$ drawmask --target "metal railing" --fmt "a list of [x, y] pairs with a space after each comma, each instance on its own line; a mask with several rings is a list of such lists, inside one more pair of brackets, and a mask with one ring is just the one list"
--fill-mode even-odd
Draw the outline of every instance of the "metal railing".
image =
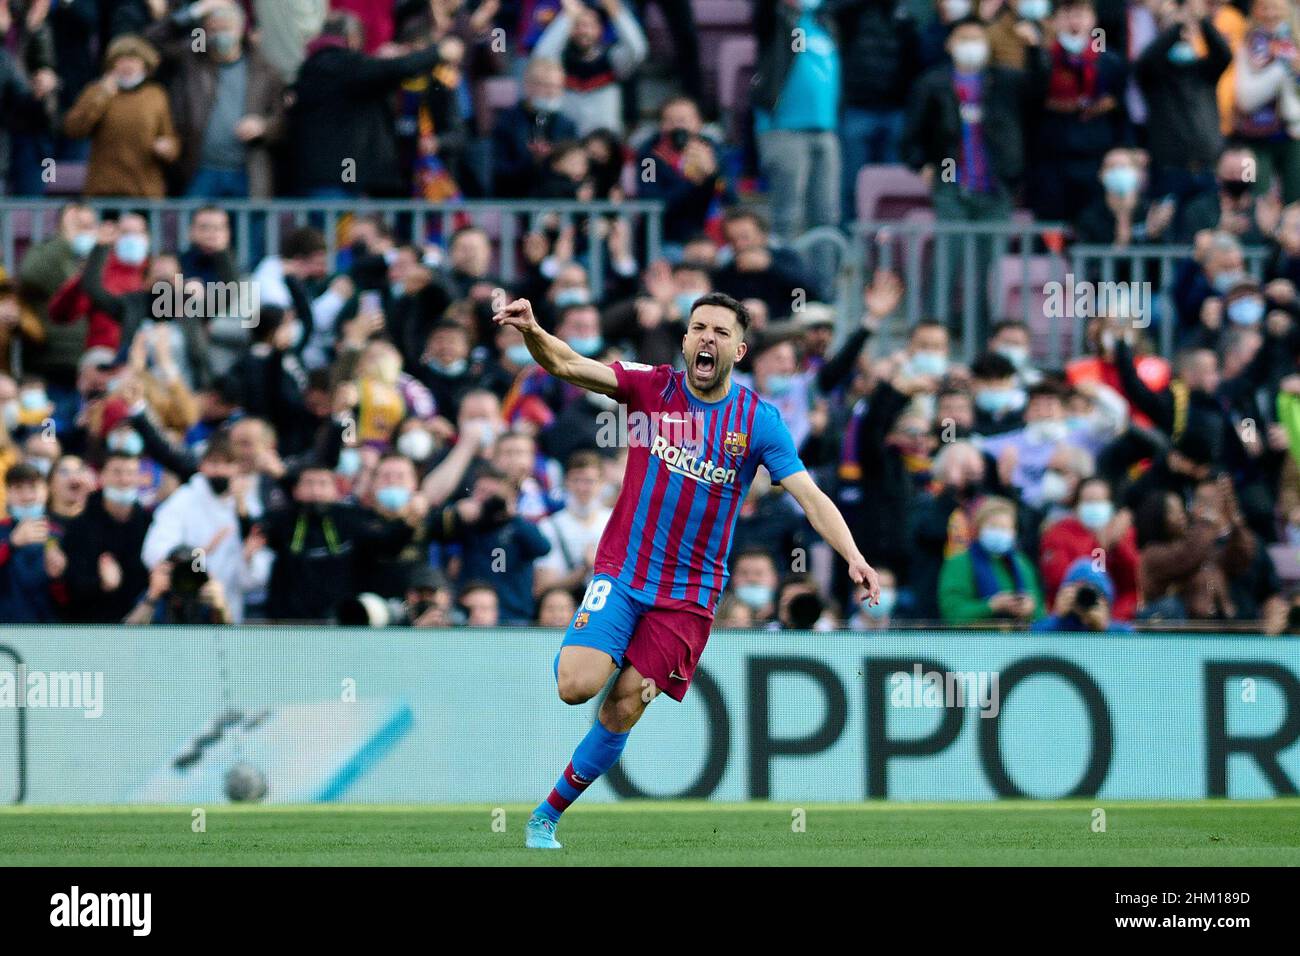
[[[602, 228], [595, 225], [607, 219], [625, 218], [632, 227], [634, 254], [644, 262], [660, 257], [663, 205], [655, 201], [594, 202], [525, 200], [513, 201], [481, 200], [439, 203], [410, 200], [356, 200], [226, 200], [216, 203], [231, 216], [233, 249], [240, 272], [250, 273], [263, 256], [278, 254], [283, 234], [309, 224], [323, 231], [331, 262], [338, 249], [340, 225], [349, 216], [376, 216], [383, 220], [401, 242], [425, 242], [438, 237], [444, 242], [460, 225], [473, 224], [483, 227], [493, 239], [496, 272], [505, 283], [513, 283], [525, 273], [521, 244], [526, 234], [541, 228], [575, 225], [586, 232], [586, 241], [578, 240], [578, 260], [588, 271], [594, 295], [603, 293], [607, 255]], [[57, 233], [59, 211], [66, 205], [64, 201], [0, 199], [0, 263], [13, 276], [24, 249]], [[148, 218], [154, 250], [179, 251], [188, 245], [189, 224], [195, 212], [214, 203], [199, 199], [142, 200], [125, 198], [86, 200], [87, 204], [101, 213], [138, 212]]]
[[[898, 271], [905, 285], [905, 298], [894, 331], [906, 330], [922, 318], [933, 319], [960, 331], [962, 355], [967, 362], [981, 350], [990, 325], [1003, 318], [1019, 318], [1030, 328], [1038, 357], [1057, 367], [1081, 345], [1086, 315], [1068, 306], [1061, 315], [1047, 313], [1042, 303], [1045, 283], [1150, 283], [1149, 313], [1132, 317], [1144, 326], [1150, 326], [1160, 352], [1169, 357], [1176, 347], [1177, 320], [1170, 294], [1178, 264], [1192, 256], [1192, 245], [1141, 245], [1124, 247], [1072, 243], [1068, 225], [1016, 218], [1000, 222], [943, 222], [921, 218], [896, 221], [865, 221], [852, 223], [837, 295], [846, 326], [856, 322], [862, 290], [877, 267]], [[1261, 279], [1268, 253], [1266, 248], [1247, 247], [1243, 249], [1249, 274]], [[801, 248], [807, 236], [794, 245]]]

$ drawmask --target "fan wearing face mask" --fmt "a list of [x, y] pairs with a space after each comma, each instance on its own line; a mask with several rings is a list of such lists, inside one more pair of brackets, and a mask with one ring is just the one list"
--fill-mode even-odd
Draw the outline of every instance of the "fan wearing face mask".
[[1048, 381], [1028, 390], [1024, 427], [980, 441], [980, 448], [997, 462], [1002, 485], [1019, 489], [1029, 503], [1035, 506], [1042, 503], [1041, 484], [1049, 463], [1059, 447], [1065, 445], [1094, 454], [1107, 439], [1088, 429], [1071, 424], [1065, 414], [1066, 389], [1058, 383]]
[[1098, 173], [1105, 153], [1125, 141], [1124, 119], [1119, 100], [1124, 91], [1125, 64], [1122, 56], [1106, 48], [1104, 34], [1097, 32], [1097, 15], [1090, 0], [1058, 0], [1052, 19], [1056, 39], [1044, 49], [1050, 62], [1042, 113], [1030, 151], [1033, 158], [1028, 198], [1037, 218], [1046, 221], [1076, 221], [1084, 209], [1102, 194]]
[[1001, 618], [1023, 625], [1043, 616], [1044, 605], [1034, 565], [1016, 546], [1016, 506], [1006, 499], [991, 496], [981, 504], [975, 514], [976, 537], [965, 550], [949, 557], [944, 561], [939, 581], [939, 605], [941, 616], [946, 623], [957, 624]]
[[170, 104], [164, 88], [148, 79], [159, 68], [160, 56], [152, 44], [134, 35], [122, 35], [113, 40], [104, 55], [106, 73], [100, 81], [88, 85], [63, 120], [63, 135], [71, 139], [91, 138], [91, 149], [84, 193], [88, 196], [126, 196], [162, 199], [166, 194], [165, 168], [179, 157], [181, 143], [174, 130]]
[[1066, 502], [1071, 507], [1063, 516], [1045, 529], [1041, 540], [1039, 566], [1047, 602], [1052, 605], [1070, 566], [1079, 558], [1094, 559], [1099, 554], [1105, 554], [1105, 570], [1114, 585], [1114, 597], [1110, 609], [1113, 619], [1132, 620], [1137, 607], [1139, 554], [1132, 514], [1127, 508], [1116, 508], [1109, 483], [1098, 476], [1080, 481], [1076, 491]]
[[203, 568], [211, 578], [220, 581], [234, 623], [240, 623], [244, 616], [244, 599], [247, 592], [265, 587], [269, 581], [273, 557], [260, 536], [241, 532], [240, 502], [250, 491], [251, 477], [242, 471], [228, 434], [220, 431], [209, 440], [199, 464], [199, 472], [167, 498], [155, 511], [141, 549], [141, 557], [146, 567], [153, 569], [180, 547], [188, 548], [203, 561]]
[[[954, 21], [945, 45], [952, 61], [932, 68], [912, 87], [902, 142], [902, 160], [922, 175], [931, 189], [936, 218], [942, 222], [1003, 222], [1011, 216], [1013, 194], [1025, 170], [1026, 85], [1037, 73], [1040, 54], [1036, 45], [1030, 52], [1031, 70], [1017, 71], [991, 64], [987, 27], [978, 17], [970, 16]], [[991, 250], [983, 242], [976, 245], [975, 267], [970, 289], [959, 271], [963, 256], [954, 242], [949, 242], [947, 275], [936, 279], [945, 288], [959, 293], [961, 303], [973, 298], [976, 309], [983, 311]]]

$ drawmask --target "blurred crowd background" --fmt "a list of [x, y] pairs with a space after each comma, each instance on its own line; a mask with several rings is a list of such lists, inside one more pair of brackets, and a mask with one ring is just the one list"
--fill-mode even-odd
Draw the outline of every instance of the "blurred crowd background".
[[[1289, 0], [939, 0], [563, 0], [0, 0], [0, 234], [8, 267], [0, 276], [0, 622], [17, 623], [325, 622], [480, 627], [569, 624], [622, 478], [627, 439], [611, 401], [561, 384], [535, 367], [517, 330], [494, 327], [490, 315], [512, 297], [530, 297], [544, 323], [585, 356], [679, 364], [684, 321], [696, 297], [717, 289], [744, 301], [755, 319], [738, 377], [779, 408], [813, 474], [839, 503], [885, 586], [879, 607], [859, 606], [839, 564], [787, 496], [760, 476], [741, 510], [721, 626], [838, 629], [944, 626], [1120, 631], [1148, 628], [1300, 632], [1300, 297], [1300, 18]], [[901, 224], [1053, 224], [1028, 255], [1086, 243], [1116, 250], [1115, 281], [1144, 283], [1122, 256], [1147, 246], [1177, 257], [1157, 315], [1099, 296], [1059, 361], [1046, 357], [1042, 287], [1019, 316], [992, 306], [993, 245], [972, 247], [968, 263], [902, 273], [874, 260], [853, 288], [800, 237], [825, 228], [888, 242], [884, 220]], [[976, 321], [950, 324], [921, 308], [938, 280]], [[448, 216], [366, 208], [381, 199], [434, 204]], [[634, 200], [659, 204], [655, 223], [619, 213]], [[159, 228], [168, 200], [179, 200], [179, 229]], [[233, 308], [228, 290], [248, 291], [252, 309]], [[263, 200], [241, 231], [231, 215]], [[302, 203], [282, 221], [276, 203]], [[517, 208], [525, 227], [502, 229]]]

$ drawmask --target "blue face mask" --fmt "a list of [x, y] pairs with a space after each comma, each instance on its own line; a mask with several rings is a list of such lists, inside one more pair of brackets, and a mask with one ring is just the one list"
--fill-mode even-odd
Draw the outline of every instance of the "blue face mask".
[[43, 517], [45, 513], [45, 506], [42, 504], [25, 505], [9, 504], [8, 509], [10, 514], [15, 521], [19, 521], [37, 519]]
[[596, 355], [603, 349], [604, 345], [603, 338], [598, 335], [596, 336], [574, 338], [569, 340], [568, 344], [579, 354], [585, 357], [592, 357]]
[[398, 486], [387, 486], [377, 490], [375, 495], [376, 501], [381, 507], [389, 511], [397, 512], [405, 508], [411, 499], [411, 492], [406, 488]]
[[237, 33], [229, 32], [221, 32], [219, 33], [211, 33], [209, 38], [213, 48], [218, 54], [227, 54], [233, 51], [239, 43], [240, 38]]
[[1003, 346], [996, 349], [997, 353], [1001, 355], [1009, 361], [1018, 369], [1022, 369], [1028, 366], [1030, 357], [1029, 349], [1023, 346]]
[[589, 292], [581, 287], [572, 287], [558, 291], [555, 296], [554, 303], [558, 310], [572, 306], [589, 304], [591, 300]]
[[1096, 531], [1106, 526], [1114, 515], [1114, 505], [1109, 501], [1088, 501], [1079, 503], [1077, 510], [1077, 514], [1080, 521], [1089, 530]]
[[1232, 271], [1218, 274], [1213, 281], [1213, 285], [1216, 291], [1222, 294], [1225, 294], [1233, 289], [1237, 285], [1247, 280], [1246, 273], [1239, 271]]
[[1266, 310], [1264, 300], [1252, 297], [1235, 300], [1229, 304], [1226, 311], [1229, 320], [1235, 324], [1245, 326], [1257, 325], [1262, 319]]
[[1045, 19], [1050, 15], [1051, 9], [1049, 0], [1021, 0], [1016, 10], [1019, 15], [1024, 19], [1037, 22]]
[[737, 586], [736, 591], [736, 596], [744, 604], [754, 609], [761, 609], [770, 604], [773, 596], [772, 589], [764, 585], [756, 584]]
[[48, 395], [43, 391], [28, 390], [20, 395], [20, 403], [23, 409], [30, 411], [38, 411], [47, 408], [49, 405]]
[[393, 301], [399, 300], [404, 297], [406, 293], [405, 288], [403, 283], [394, 283], [390, 285], [390, 296]]
[[145, 236], [134, 234], [120, 236], [115, 245], [115, 254], [119, 260], [129, 265], [138, 265], [144, 262], [148, 255], [149, 243]]
[[947, 356], [940, 353], [929, 351], [918, 351], [909, 358], [908, 363], [909, 370], [913, 376], [929, 376], [940, 377], [947, 373], [948, 361]]
[[1058, 40], [1066, 53], [1072, 55], [1077, 55], [1083, 52], [1087, 44], [1087, 37], [1082, 35], [1075, 35], [1062, 33], [1058, 35]]
[[879, 594], [879, 603], [875, 605], [864, 604], [863, 608], [868, 616], [875, 619], [881, 619], [889, 616], [897, 604], [897, 594], [896, 590], [882, 588]]
[[521, 343], [508, 347], [505, 352], [506, 358], [512, 363], [518, 366], [526, 366], [532, 364], [534, 360], [526, 345]]
[[142, 437], [134, 431], [128, 432], [118, 432], [110, 435], [107, 441], [107, 446], [110, 451], [120, 452], [137, 457], [143, 453], [144, 445]]
[[782, 374], [775, 374], [767, 377], [765, 391], [770, 395], [776, 397], [780, 397], [789, 393], [794, 383], [794, 376]]
[[984, 550], [993, 555], [1002, 556], [1012, 551], [1015, 543], [1015, 536], [1013, 530], [997, 527], [986, 527], [980, 531], [979, 541]]
[[1106, 170], [1102, 175], [1102, 182], [1105, 189], [1108, 193], [1125, 196], [1133, 194], [1137, 191], [1139, 183], [1139, 175], [1136, 168], [1129, 166], [1119, 166]]
[[104, 500], [116, 505], [127, 506], [135, 504], [139, 497], [139, 489], [133, 486], [124, 488], [119, 488], [108, 486], [103, 489]]
[[96, 235], [93, 233], [79, 233], [72, 238], [70, 244], [75, 255], [79, 258], [84, 258], [89, 255], [96, 245]]
[[1174, 43], [1169, 49], [1167, 55], [1170, 62], [1177, 64], [1186, 64], [1194, 62], [1198, 59], [1195, 49], [1191, 43], [1185, 40], [1181, 40]]
[[345, 448], [340, 451], [336, 472], [345, 477], [353, 477], [360, 471], [362, 464], [361, 451], [355, 448]]
[[52, 470], [53, 464], [52, 460], [45, 458], [29, 458], [25, 459], [24, 463], [34, 468], [44, 476], [48, 476]]
[[464, 373], [468, 365], [467, 359], [459, 359], [445, 365], [431, 358], [427, 363], [428, 367], [434, 371], [440, 374], [451, 377], [457, 377]]
[[991, 414], [998, 414], [1013, 408], [1017, 398], [1018, 389], [986, 389], [976, 393], [975, 400], [977, 408]]

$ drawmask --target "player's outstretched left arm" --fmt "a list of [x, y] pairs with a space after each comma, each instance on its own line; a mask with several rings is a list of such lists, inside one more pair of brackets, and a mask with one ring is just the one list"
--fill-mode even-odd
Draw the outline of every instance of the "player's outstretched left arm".
[[552, 375], [577, 386], [611, 396], [617, 391], [618, 383], [615, 373], [603, 363], [581, 355], [561, 339], [545, 331], [536, 320], [530, 301], [520, 298], [509, 303], [492, 317], [498, 325], [509, 325], [520, 329], [529, 352], [542, 368]]
[[782, 479], [781, 484], [800, 504], [815, 531], [847, 561], [850, 580], [864, 588], [870, 605], [878, 604], [880, 587], [878, 574], [867, 562], [857, 547], [847, 524], [831, 499], [816, 485], [807, 471], [801, 471]]

